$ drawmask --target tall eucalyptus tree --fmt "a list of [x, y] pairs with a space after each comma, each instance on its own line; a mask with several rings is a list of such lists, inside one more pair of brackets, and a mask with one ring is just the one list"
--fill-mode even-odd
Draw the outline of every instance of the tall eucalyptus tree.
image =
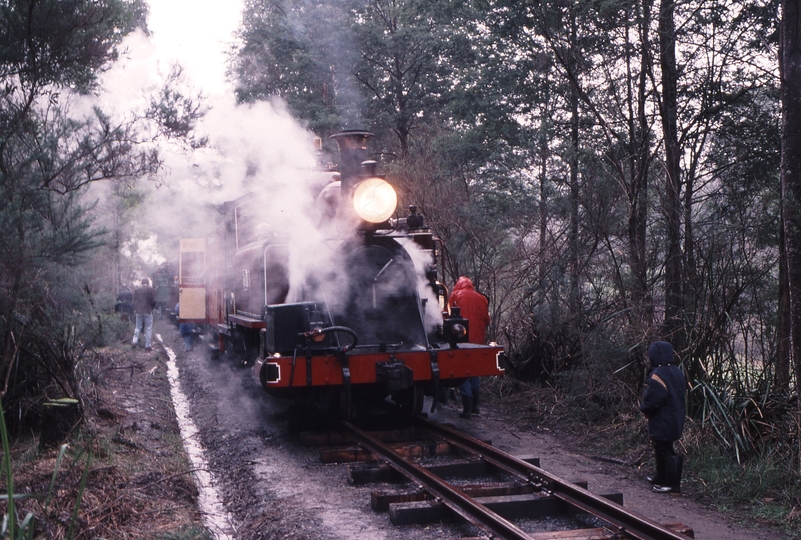
[[232, 70], [237, 82], [236, 95], [239, 102], [251, 102], [270, 99], [277, 96], [283, 99], [297, 118], [308, 123], [310, 129], [324, 137], [345, 127], [363, 127], [363, 98], [352, 77], [360, 52], [349, 31], [352, 22], [347, 0], [324, 1], [318, 0], [246, 0], [239, 35], [242, 44], [233, 59]]
[[683, 287], [684, 283], [683, 264], [681, 249], [681, 219], [680, 150], [678, 138], [678, 68], [676, 60], [676, 34], [674, 17], [675, 7], [675, 0], [661, 0], [659, 7], [658, 25], [659, 45], [659, 61], [661, 77], [661, 97], [659, 101], [664, 149], [664, 164], [666, 177], [665, 192], [665, 211], [667, 223], [667, 240], [665, 272], [665, 333], [667, 338], [672, 341], [676, 350], [682, 351], [685, 345], [684, 328], [682, 323], [684, 304]]
[[786, 244], [791, 322], [792, 354], [794, 361], [796, 381], [796, 388], [801, 387], [801, 133], [798, 128], [801, 123], [801, 36], [798, 31], [801, 27], [801, 3], [796, 0], [783, 0], [781, 4], [781, 29], [779, 55], [779, 63], [781, 71], [782, 119], [781, 156], [781, 175], [784, 210], [784, 236]]
[[[507, 95], [523, 95], [523, 88], [536, 88], [532, 81], [548, 81], [550, 107], [543, 116], [534, 106], [517, 114], [528, 123], [541, 126], [552, 150], [540, 143], [538, 154], [548, 158], [541, 170], [552, 170], [553, 179], [567, 202], [565, 256], [553, 260], [571, 260], [573, 291], [616, 291], [616, 299], [599, 312], [597, 298], [582, 300], [580, 295], [568, 292], [567, 299], [572, 298], [573, 312], [579, 317], [590, 309], [600, 318], [615, 312], [626, 313], [635, 334], [649, 333], [653, 316], [653, 280], [647, 248], [648, 189], [655, 150], [653, 118], [654, 103], [649, 79], [652, 65], [650, 43], [650, 2], [611, 1], [607, 2], [554, 1], [496, 2], [491, 25], [498, 38], [515, 44], [517, 57], [529, 60], [509, 64], [509, 70], [530, 69], [528, 79], [520, 78], [521, 86]], [[558, 219], [542, 224], [540, 234], [558, 238]], [[558, 199], [540, 203], [559, 207]], [[533, 100], [541, 97], [532, 91]]]

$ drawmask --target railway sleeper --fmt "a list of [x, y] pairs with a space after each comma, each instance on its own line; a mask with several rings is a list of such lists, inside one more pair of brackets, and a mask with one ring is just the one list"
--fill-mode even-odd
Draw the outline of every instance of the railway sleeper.
[[[584, 512], [567, 503], [560, 498], [542, 493], [479, 497], [474, 500], [507, 520], [520, 519], [533, 519], [551, 516], [558, 516], [584, 514]], [[390, 504], [389, 511], [390, 521], [395, 525], [426, 524], [453, 521], [458, 517], [444, 503], [435, 501], [420, 501], [414, 502]], [[623, 504], [623, 493], [609, 493], [600, 496], [619, 504]]]
[[[442, 478], [475, 478], [491, 476], [495, 474], [500, 474], [506, 472], [482, 459], [470, 461], [461, 461], [447, 464], [423, 466], [431, 473]], [[396, 483], [407, 482], [407, 478], [389, 465], [372, 465], [358, 463], [349, 465], [347, 477], [349, 485], [362, 485], [370, 483]], [[539, 468], [539, 457], [525, 456], [520, 459]]]
[[[406, 443], [392, 443], [387, 445], [400, 455], [406, 458], [445, 456], [455, 455], [461, 452], [458, 448], [446, 441], [437, 441]], [[326, 450], [320, 452], [320, 459], [322, 463], [337, 463], [370, 462], [381, 459], [371, 452], [359, 446], [354, 447]]]
[[[536, 492], [535, 486], [528, 484], [522, 484], [518, 482], [511, 481], [509, 482], [486, 483], [480, 484], [458, 486], [461, 491], [472, 498], [498, 496], [531, 494]], [[434, 496], [424, 490], [415, 489], [402, 491], [376, 491], [371, 493], [371, 506], [376, 512], [388, 512], [390, 504], [433, 500]], [[575, 484], [586, 489], [587, 481], [577, 481]]]
[[[621, 536], [617, 531], [605, 528], [590, 528], [561, 531], [553, 531], [534, 533], [528, 533], [529, 540], [620, 540]], [[680, 522], [663, 524], [664, 527], [672, 530], [689, 538], [694, 538], [694, 530], [681, 523]], [[486, 540], [485, 538], [475, 537], [464, 537], [456, 540]]]
[[[353, 439], [340, 431], [312, 431], [300, 433], [300, 441], [307, 446], [343, 446], [349, 444], [353, 444]], [[400, 442], [405, 442], [413, 440], [423, 440], [428, 438], [426, 433], [413, 427], [400, 430], [397, 429], [393, 430], [371, 432], [372, 435], [383, 442], [391, 443]]]
[[[390, 444], [389, 446], [400, 455], [407, 458], [441, 456], [454, 454], [457, 450], [451, 445], [444, 441], [434, 441], [430, 442], [425, 442], [406, 444]], [[320, 452], [320, 459], [322, 463], [341, 463], [364, 462], [371, 462], [381, 460], [375, 454], [358, 446], [346, 448], [326, 450]]]

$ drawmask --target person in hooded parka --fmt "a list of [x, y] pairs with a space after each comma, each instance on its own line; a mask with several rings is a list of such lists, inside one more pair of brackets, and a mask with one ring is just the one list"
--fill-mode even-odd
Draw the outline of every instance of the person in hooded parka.
[[649, 346], [647, 353], [652, 368], [649, 374], [640, 405], [640, 409], [648, 420], [649, 437], [654, 447], [656, 464], [656, 475], [646, 477], [654, 486], [655, 492], [679, 494], [684, 456], [677, 455], [673, 443], [681, 438], [685, 419], [685, 401], [686, 381], [682, 371], [676, 364], [676, 356], [670, 343], [658, 340]]

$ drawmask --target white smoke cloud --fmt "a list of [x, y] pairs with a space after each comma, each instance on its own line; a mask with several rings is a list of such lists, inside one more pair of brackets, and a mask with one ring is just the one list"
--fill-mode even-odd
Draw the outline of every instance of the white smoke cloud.
[[[328, 224], [320, 228], [316, 198], [326, 174], [310, 174], [316, 163], [312, 134], [295, 120], [280, 101], [241, 105], [234, 102], [233, 92], [209, 95], [206, 104], [210, 110], [196, 125], [193, 134], [197, 140], [205, 138], [209, 141], [202, 149], [161, 138], [156, 140], [164, 164], [158, 183], [139, 182], [138, 187], [144, 194], [144, 200], [137, 212], [135, 228], [139, 239], [128, 246], [132, 258], [136, 253], [148, 265], [166, 260], [177, 262], [177, 248], [180, 237], [209, 237], [221, 223], [220, 204], [245, 196], [259, 209], [259, 220], [278, 233], [282, 243], [289, 247], [290, 301], [299, 301], [310, 277], [321, 286], [331, 306], [344, 306], [352, 283], [364, 282], [353, 275], [353, 268], [342, 269], [342, 235], [335, 234], [336, 224]], [[77, 110], [90, 111], [90, 105], [96, 104], [120, 117], [132, 117], [134, 111], [142, 112], [149, 103], [149, 98], [166, 80], [171, 68], [148, 37], [138, 32], [125, 39], [126, 54], [114, 67], [103, 75], [102, 92], [91, 102], [81, 103]], [[411, 242], [406, 246], [415, 263], [419, 294], [425, 301], [425, 326], [428, 331], [442, 322], [437, 301], [425, 279], [425, 269], [430, 256]], [[390, 280], [379, 284], [389, 296], [399, 283]], [[191, 79], [186, 77], [184, 95], [195, 95]]]
[[[315, 164], [313, 134], [304, 129], [289, 113], [280, 101], [240, 105], [235, 103], [233, 93], [214, 93], [206, 97], [208, 112], [196, 125], [193, 135], [196, 140], [206, 137], [209, 143], [200, 149], [156, 135], [156, 126], [141, 121], [143, 139], [155, 138], [155, 142], [142, 144], [142, 148], [157, 144], [163, 166], [157, 182], [139, 181], [138, 188], [146, 195], [142, 207], [137, 212], [136, 229], [147, 236], [147, 229], [158, 238], [162, 257], [173, 261], [177, 256], [177, 239], [181, 237], [202, 237], [210, 234], [218, 224], [220, 215], [215, 208], [222, 203], [250, 193], [260, 197], [265, 211], [273, 225], [296, 234], [299, 242], [306, 243], [316, 234], [308, 217], [314, 195], [304, 181]], [[97, 106], [117, 120], [142, 118], [151, 98], [166, 81], [172, 67], [149, 37], [138, 31], [125, 38], [123, 45], [125, 52], [117, 63], [102, 75], [100, 90], [96, 96], [74, 98], [72, 114], [80, 117], [92, 115], [92, 107]], [[186, 95], [196, 95], [198, 91], [188, 75], [179, 89]], [[108, 195], [108, 188], [97, 186], [89, 196], [102, 199]]]
[[430, 285], [426, 273], [432, 259], [432, 254], [422, 248], [410, 239], [403, 239], [399, 241], [406, 249], [410, 255], [415, 267], [417, 278], [417, 284], [418, 294], [421, 300], [424, 311], [424, 324], [427, 332], [430, 332], [439, 326], [443, 324], [443, 318], [438, 299]]
[[205, 95], [214, 96], [231, 92], [225, 76], [226, 68], [226, 55], [235, 41], [233, 35], [240, 23], [242, 10], [242, 0], [227, 0], [223, 2], [211, 0], [149, 0], [149, 12], [148, 25], [152, 35], [151, 40], [157, 50], [158, 57], [167, 65], [177, 61], [184, 67], [195, 85], [203, 89]]

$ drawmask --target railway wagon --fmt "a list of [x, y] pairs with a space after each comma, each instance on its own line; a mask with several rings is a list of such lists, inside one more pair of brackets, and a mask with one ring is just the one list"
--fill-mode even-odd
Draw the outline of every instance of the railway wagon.
[[377, 164], [367, 159], [368, 131], [349, 131], [333, 135], [339, 148], [339, 166], [315, 172], [313, 180], [303, 185], [314, 192], [313, 205], [302, 209], [304, 219], [284, 215], [284, 208], [276, 209], [267, 198], [252, 193], [221, 205], [223, 224], [218, 233], [210, 237], [181, 239], [179, 263], [179, 322], [192, 322], [204, 326], [213, 356], [233, 357], [250, 366], [254, 377], [269, 394], [294, 400], [311, 401], [347, 418], [357, 413], [361, 407], [391, 400], [406, 415], [421, 413], [424, 395], [438, 396], [443, 388], [457, 386], [470, 376], [493, 376], [503, 374], [505, 360], [502, 346], [466, 343], [470, 321], [461, 317], [457, 309], [447, 312], [447, 290], [438, 278], [438, 260], [442, 245], [413, 205], [406, 217], [398, 218], [396, 191], [377, 171]]

